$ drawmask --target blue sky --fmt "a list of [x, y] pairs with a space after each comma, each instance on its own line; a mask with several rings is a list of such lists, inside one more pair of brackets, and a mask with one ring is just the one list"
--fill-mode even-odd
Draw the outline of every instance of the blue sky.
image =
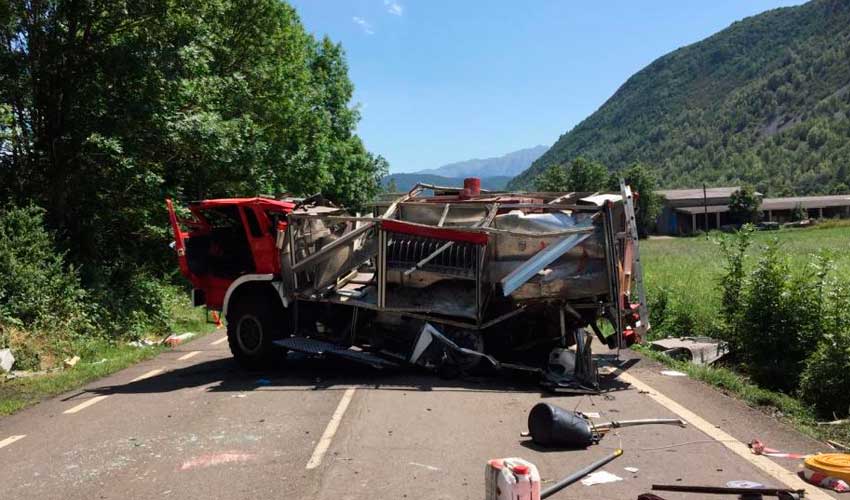
[[317, 36], [327, 35], [344, 46], [355, 91], [354, 101], [361, 106], [362, 119], [357, 129], [369, 150], [387, 157], [393, 172], [415, 171], [461, 160], [494, 156], [539, 144], [549, 145], [604, 103], [628, 77], [667, 52], [702, 39], [743, 18], [774, 8], [803, 3], [789, 0], [550, 0], [454, 0], [293, 0], [305, 27]]

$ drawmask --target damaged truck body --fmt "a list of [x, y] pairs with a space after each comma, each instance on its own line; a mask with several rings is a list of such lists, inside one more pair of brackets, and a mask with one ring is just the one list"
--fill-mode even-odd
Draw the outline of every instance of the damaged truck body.
[[227, 322], [229, 344], [234, 357], [245, 366], [265, 365], [281, 360], [287, 351], [354, 360], [380, 368], [409, 364], [454, 374], [480, 368], [517, 370], [540, 373], [544, 385], [565, 391], [593, 391], [597, 387], [596, 370], [590, 354], [591, 332], [611, 348], [627, 347], [649, 329], [642, 293], [639, 254], [631, 188], [622, 184], [620, 194], [484, 192], [476, 179], [468, 179], [462, 189], [420, 184], [399, 198], [373, 204], [370, 216], [354, 215], [318, 197], [276, 200], [265, 198], [206, 200], [189, 204], [190, 217], [180, 219], [167, 201], [181, 271], [192, 283], [194, 304], [221, 311]]

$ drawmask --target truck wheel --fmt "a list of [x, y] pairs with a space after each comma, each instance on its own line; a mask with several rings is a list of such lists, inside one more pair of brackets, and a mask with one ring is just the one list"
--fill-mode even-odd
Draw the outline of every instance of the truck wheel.
[[246, 295], [231, 306], [227, 316], [227, 326], [228, 342], [231, 352], [238, 363], [248, 369], [264, 368], [269, 366], [275, 361], [283, 358], [285, 351], [271, 342], [282, 337], [284, 315], [276, 313], [272, 306], [266, 298], [250, 295]]

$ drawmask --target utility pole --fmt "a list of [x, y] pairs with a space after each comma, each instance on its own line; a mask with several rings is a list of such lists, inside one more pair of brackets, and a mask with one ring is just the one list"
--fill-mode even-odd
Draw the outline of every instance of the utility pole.
[[707, 192], [706, 185], [707, 184], [703, 183], [704, 205], [705, 230], [707, 234], [709, 230], [709, 228], [707, 202]]

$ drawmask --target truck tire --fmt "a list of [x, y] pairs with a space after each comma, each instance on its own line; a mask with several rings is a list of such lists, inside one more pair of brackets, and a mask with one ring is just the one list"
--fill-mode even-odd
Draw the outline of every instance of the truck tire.
[[236, 302], [231, 304], [227, 316], [227, 331], [229, 347], [236, 361], [244, 368], [253, 369], [267, 368], [277, 361], [281, 361], [285, 355], [285, 350], [273, 344], [273, 340], [281, 339], [284, 328], [285, 315], [278, 312], [267, 297], [247, 294], [238, 298]]

